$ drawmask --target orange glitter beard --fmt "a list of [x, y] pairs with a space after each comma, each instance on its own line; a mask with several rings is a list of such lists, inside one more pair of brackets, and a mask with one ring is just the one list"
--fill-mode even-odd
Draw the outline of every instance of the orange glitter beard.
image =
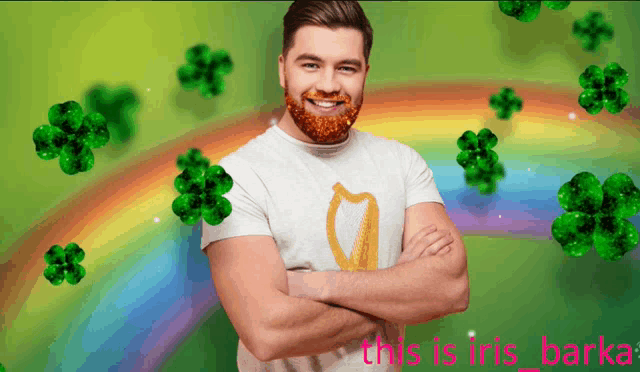
[[[318, 92], [307, 92], [302, 95], [302, 106], [288, 94], [288, 90], [285, 87], [285, 100], [289, 111], [295, 123], [301, 131], [315, 142], [322, 143], [329, 143], [338, 141], [346, 134], [354, 123], [359, 113], [362, 103], [357, 106], [352, 105], [351, 99], [347, 96], [328, 96]], [[344, 101], [343, 105], [347, 108], [344, 113], [337, 115], [318, 116], [313, 114], [304, 108], [304, 102], [308, 99], [327, 99], [340, 101]]]

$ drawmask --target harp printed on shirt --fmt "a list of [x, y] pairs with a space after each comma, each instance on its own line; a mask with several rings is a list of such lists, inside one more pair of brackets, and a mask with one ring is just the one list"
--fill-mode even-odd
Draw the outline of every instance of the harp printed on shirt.
[[343, 271], [376, 270], [378, 265], [378, 236], [379, 212], [376, 200], [372, 194], [367, 192], [356, 194], [352, 194], [337, 182], [333, 187], [335, 193], [330, 203], [327, 216], [327, 234], [330, 247], [337, 263]]

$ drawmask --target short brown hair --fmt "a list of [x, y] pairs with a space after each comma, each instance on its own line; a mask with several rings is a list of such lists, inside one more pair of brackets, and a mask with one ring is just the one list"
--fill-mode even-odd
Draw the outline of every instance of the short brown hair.
[[286, 58], [288, 52], [293, 46], [295, 32], [302, 27], [311, 25], [316, 26], [324, 26], [332, 29], [343, 28], [353, 28], [361, 31], [363, 35], [365, 64], [368, 64], [369, 57], [373, 41], [373, 31], [369, 22], [363, 10], [357, 1], [328, 1], [306, 0], [296, 0], [291, 5], [283, 20], [284, 27], [283, 36], [283, 47], [282, 54]]

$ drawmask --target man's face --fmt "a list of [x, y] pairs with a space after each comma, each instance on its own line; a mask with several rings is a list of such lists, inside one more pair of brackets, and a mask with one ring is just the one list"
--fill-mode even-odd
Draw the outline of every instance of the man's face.
[[298, 128], [308, 137], [316, 143], [336, 143], [345, 139], [349, 129], [355, 122], [363, 102], [363, 90], [369, 66], [365, 64], [363, 48], [363, 35], [359, 30], [347, 28], [332, 29], [314, 26], [305, 26], [296, 31], [293, 47], [289, 50], [286, 60], [281, 55], [279, 61], [281, 86], [285, 89], [285, 98], [288, 110]]

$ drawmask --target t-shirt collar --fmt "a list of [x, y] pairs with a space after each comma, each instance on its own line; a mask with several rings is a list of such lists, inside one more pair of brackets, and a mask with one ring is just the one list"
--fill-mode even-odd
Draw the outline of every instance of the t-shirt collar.
[[354, 135], [354, 129], [350, 127], [346, 140], [336, 144], [316, 144], [304, 142], [293, 137], [276, 125], [274, 125], [270, 128], [277, 133], [282, 138], [296, 147], [311, 154], [322, 156], [330, 156], [339, 153], [349, 145]]

